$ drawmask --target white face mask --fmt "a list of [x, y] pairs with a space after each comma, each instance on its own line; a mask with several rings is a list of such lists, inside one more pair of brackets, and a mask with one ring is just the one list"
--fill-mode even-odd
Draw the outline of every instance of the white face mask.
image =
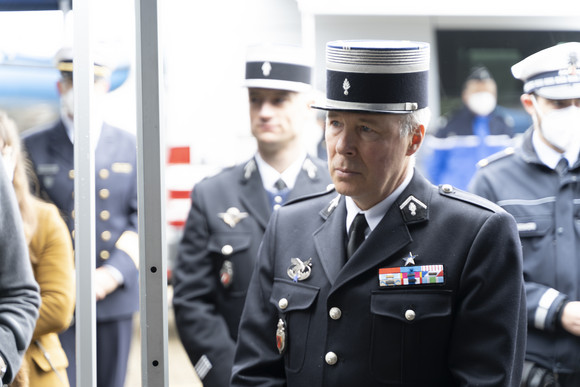
[[475, 114], [481, 116], [487, 116], [495, 109], [497, 101], [495, 96], [489, 92], [477, 92], [468, 96], [466, 103], [467, 107]]
[[540, 119], [540, 127], [543, 137], [552, 145], [564, 152], [571, 151], [576, 152], [580, 152], [580, 108], [573, 105], [565, 108], [553, 110], [544, 115], [540, 110], [534, 96], [532, 96], [532, 101], [535, 107], [537, 113]]

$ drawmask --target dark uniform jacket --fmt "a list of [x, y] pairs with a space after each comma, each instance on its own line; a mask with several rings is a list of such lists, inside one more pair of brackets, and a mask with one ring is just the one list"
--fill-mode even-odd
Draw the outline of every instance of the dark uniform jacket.
[[[258, 248], [272, 210], [254, 159], [246, 163], [229, 168], [214, 176], [206, 179], [195, 185], [192, 194], [192, 206], [189, 214], [172, 276], [174, 291], [173, 302], [177, 328], [182, 342], [205, 386], [228, 386], [233, 360], [235, 341], [238, 335], [238, 325]], [[306, 158], [288, 199], [296, 198], [302, 195], [326, 190], [331, 181], [325, 163], [315, 158]], [[204, 355], [207, 360], [198, 361]]]
[[523, 249], [524, 273], [527, 301], [528, 336], [526, 358], [558, 373], [580, 373], [580, 338], [565, 331], [559, 323], [558, 310], [564, 300], [575, 301], [580, 300], [580, 204], [580, 161], [561, 176], [540, 161], [532, 146], [532, 129], [524, 134], [523, 143], [514, 149], [510, 149], [487, 160], [475, 176], [469, 189], [497, 203], [516, 218]]
[[[333, 191], [285, 206], [273, 215], [265, 234], [243, 312], [232, 378], [232, 386], [476, 386], [519, 386], [525, 342], [525, 308], [520, 247], [513, 218], [500, 208], [485, 200], [447, 186], [436, 188], [416, 172], [413, 179], [376, 227], [344, 266], [346, 230], [344, 198]], [[411, 256], [415, 261], [405, 266]], [[413, 273], [397, 274], [412, 269]]]
[[[96, 191], [95, 202], [96, 214], [95, 218], [96, 238], [96, 266], [111, 265], [123, 275], [124, 284], [97, 304], [97, 321], [107, 321], [130, 317], [139, 307], [138, 254], [137, 228], [138, 224], [137, 214], [138, 206], [137, 198], [136, 143], [134, 136], [126, 131], [104, 124], [95, 153], [95, 183]], [[73, 146], [67, 134], [63, 123], [59, 120], [55, 125], [23, 134], [23, 141], [29, 158], [32, 162], [41, 191], [40, 195], [54, 203], [60, 210], [73, 238], [74, 224], [74, 165]]]

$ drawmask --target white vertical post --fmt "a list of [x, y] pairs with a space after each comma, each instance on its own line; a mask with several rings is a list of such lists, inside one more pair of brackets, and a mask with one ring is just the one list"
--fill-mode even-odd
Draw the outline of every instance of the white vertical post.
[[158, 20], [158, 7], [157, 0], [136, 0], [136, 29], [137, 47], [136, 54], [137, 118], [139, 212], [140, 264], [140, 294], [142, 387], [157, 387], [168, 386], [167, 343], [168, 339], [167, 320], [167, 276], [165, 242], [165, 221], [164, 210], [165, 186], [164, 182], [165, 146], [161, 120], [160, 77], [162, 65], [159, 57]]
[[93, 24], [91, 18], [91, 10], [92, 0], [74, 0], [73, 7], [75, 13], [73, 46], [74, 114], [74, 155], [75, 247], [76, 281], [77, 285], [75, 326], [76, 330], [76, 386], [89, 387], [96, 386], [96, 306], [94, 280], [96, 262], [95, 251], [95, 179], [94, 175], [95, 167], [94, 153], [92, 149], [90, 132], [94, 131], [91, 121], [92, 100], [94, 85], [94, 72], [91, 48], [93, 40]]

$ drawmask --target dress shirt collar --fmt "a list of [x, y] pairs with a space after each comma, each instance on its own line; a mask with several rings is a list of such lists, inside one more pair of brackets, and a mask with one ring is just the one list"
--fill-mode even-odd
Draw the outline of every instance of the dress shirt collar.
[[[72, 144], [74, 144], [74, 121], [65, 113], [61, 113], [61, 119], [65, 128], [66, 133]], [[95, 130], [94, 135], [92, 138], [92, 142], [91, 147], [92, 145], [93, 150], [96, 149], [100, 136], [102, 130], [103, 122], [99, 121], [95, 126]]]
[[306, 152], [302, 152], [288, 168], [281, 173], [280, 173], [266, 162], [264, 160], [259, 153], [255, 153], [255, 159], [263, 184], [265, 190], [269, 191], [276, 192], [275, 184], [281, 177], [288, 189], [292, 190], [295, 185], [298, 175], [306, 158]]
[[371, 208], [365, 211], [361, 210], [355, 203], [351, 197], [345, 195], [345, 200], [347, 212], [346, 221], [346, 227], [347, 233], [355, 217], [359, 212], [364, 212], [369, 228], [367, 235], [375, 229], [389, 209], [409, 184], [414, 174], [414, 167], [410, 167], [404, 180], [391, 194]]

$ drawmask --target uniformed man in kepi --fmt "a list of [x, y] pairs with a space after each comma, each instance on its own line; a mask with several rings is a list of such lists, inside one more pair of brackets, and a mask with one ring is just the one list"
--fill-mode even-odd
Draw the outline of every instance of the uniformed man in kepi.
[[580, 42], [568, 42], [544, 49], [524, 59], [512, 67], [513, 76], [523, 82], [522, 106], [533, 119], [533, 123], [517, 147], [505, 151], [480, 162], [481, 167], [472, 180], [470, 190], [497, 203], [515, 217], [523, 249], [525, 288], [527, 297], [528, 330], [525, 365], [522, 386], [580, 386], [580, 240], [578, 227], [580, 223]]
[[308, 155], [302, 136], [304, 129], [313, 128], [314, 113], [310, 107], [313, 101], [311, 60], [303, 49], [295, 46], [273, 45], [258, 45], [248, 47], [244, 85], [248, 88], [250, 126], [257, 143], [257, 151], [251, 159], [196, 184], [192, 193], [192, 204], [172, 275], [174, 291], [173, 304], [179, 335], [189, 357], [205, 387], [228, 386], [232, 367], [239, 321], [259, 245], [271, 214], [286, 202], [306, 194], [325, 190], [331, 181], [324, 161]]
[[513, 217], [493, 203], [447, 185], [435, 187], [414, 169], [414, 157], [422, 143], [429, 118], [428, 96], [429, 44], [423, 42], [358, 40], [328, 42], [326, 100], [315, 106], [327, 111], [326, 132], [329, 170], [336, 189], [292, 202], [273, 214], [263, 240], [242, 315], [231, 386], [422, 386], [439, 387], [462, 386], [518, 386], [522, 370], [526, 328], [521, 249]]
[[[92, 117], [96, 130], [90, 133], [95, 151], [95, 189], [96, 266], [95, 277], [96, 305], [96, 362], [97, 386], [123, 387], [124, 383], [133, 329], [132, 319], [139, 306], [137, 214], [136, 140], [134, 135], [125, 130], [114, 127], [104, 122], [104, 104], [114, 66], [105, 47], [95, 51], [94, 76], [94, 108]], [[23, 134], [23, 142], [34, 169], [40, 196], [54, 203], [60, 210], [74, 240], [74, 139], [73, 60], [71, 47], [64, 47], [55, 55], [55, 62], [61, 76], [57, 84], [61, 103], [60, 119], [46, 127], [31, 130]], [[59, 335], [61, 342], [69, 361], [67, 372], [72, 387], [76, 384], [75, 340], [75, 327], [74, 322], [69, 329]]]

